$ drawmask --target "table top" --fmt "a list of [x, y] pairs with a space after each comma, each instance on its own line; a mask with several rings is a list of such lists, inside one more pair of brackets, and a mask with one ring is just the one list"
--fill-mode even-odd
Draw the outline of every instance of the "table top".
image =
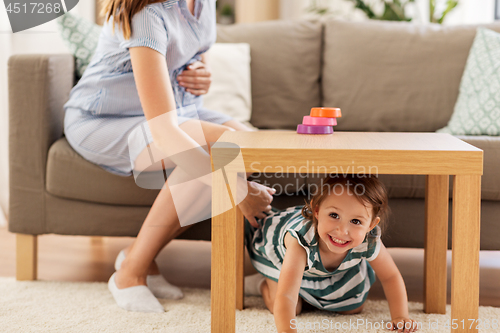
[[314, 172], [311, 166], [327, 166], [375, 167], [380, 174], [482, 174], [483, 156], [483, 151], [449, 134], [435, 133], [362, 132], [337, 132], [327, 135], [306, 135], [287, 130], [262, 130], [251, 132], [233, 131], [224, 133], [212, 148], [212, 154], [223, 156], [227, 147], [224, 142], [233, 144], [240, 147], [247, 171], [257, 172], [265, 169], [270, 172], [282, 172], [284, 167], [289, 166], [303, 167], [308, 172]]
[[225, 132], [218, 141], [235, 143], [242, 148], [263, 149], [350, 149], [377, 150], [438, 150], [447, 151], [451, 150], [456, 151], [481, 151], [481, 150], [449, 134], [437, 133], [375, 132], [336, 132], [326, 135], [316, 135], [298, 134], [294, 131], [286, 130], [261, 130], [252, 132], [230, 131]]

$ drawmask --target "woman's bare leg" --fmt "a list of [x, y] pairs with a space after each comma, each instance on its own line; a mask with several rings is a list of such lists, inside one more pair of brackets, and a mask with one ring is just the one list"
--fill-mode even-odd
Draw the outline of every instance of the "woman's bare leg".
[[[126, 249], [126, 257], [120, 269], [117, 273], [115, 279], [117, 287], [121, 289], [137, 285], [146, 285], [146, 276], [149, 274], [159, 274], [158, 268], [154, 262], [154, 259], [162, 248], [172, 240], [186, 230], [190, 226], [181, 227], [174, 204], [171, 192], [168, 186], [164, 186], [160, 191], [148, 214], [134, 243]], [[197, 142], [201, 145], [205, 145], [208, 142], [215, 142], [225, 131], [234, 130], [232, 127], [214, 124], [201, 121], [202, 127], [207, 142]], [[188, 121], [180, 125], [182, 129], [196, 140], [200, 140], [198, 133], [191, 133], [192, 131]], [[145, 149], [139, 156], [134, 165], [138, 166], [146, 164], [139, 158], [147, 158], [149, 155]], [[196, 193], [196, 189], [185, 188], [187, 193]], [[169, 178], [175, 176], [177, 172], [182, 172], [176, 168], [171, 174]], [[233, 121], [229, 121], [229, 125], [240, 126]]]
[[[125, 288], [137, 285], [146, 285], [146, 276], [150, 273], [160, 273], [149, 271], [150, 266], [154, 259], [162, 248], [170, 241], [188, 228], [180, 226], [175, 205], [174, 204], [171, 192], [169, 186], [164, 186], [155, 200], [151, 209], [145, 220], [133, 245], [129, 250], [127, 255], [115, 277], [116, 284], [119, 289]], [[187, 184], [185, 190], [189, 193], [195, 193], [200, 190], [198, 184]], [[171, 174], [172, 176], [181, 169], [177, 168]]]

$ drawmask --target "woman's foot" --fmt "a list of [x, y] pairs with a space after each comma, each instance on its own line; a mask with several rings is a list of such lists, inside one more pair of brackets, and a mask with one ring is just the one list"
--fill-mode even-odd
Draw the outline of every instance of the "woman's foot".
[[[158, 267], [154, 260], [149, 269], [146, 279], [138, 279], [134, 281], [134, 279], [125, 280], [123, 281], [125, 285], [128, 285], [136, 283], [140, 284], [145, 285], [150, 289], [154, 296], [159, 298], [170, 299], [178, 299], [183, 298], [183, 294], [181, 290], [177, 287], [169, 283], [160, 273]], [[120, 273], [121, 263], [125, 260], [126, 256], [125, 249], [119, 253], [115, 262], [115, 269]], [[120, 279], [117, 284], [121, 286], [120, 282], [122, 282]]]
[[145, 312], [160, 313], [165, 312], [163, 307], [148, 288], [144, 285], [137, 285], [129, 287], [119, 288], [116, 282], [117, 272], [115, 272], [110, 278], [108, 282], [108, 288], [112, 294], [118, 306], [123, 309], [135, 312]]

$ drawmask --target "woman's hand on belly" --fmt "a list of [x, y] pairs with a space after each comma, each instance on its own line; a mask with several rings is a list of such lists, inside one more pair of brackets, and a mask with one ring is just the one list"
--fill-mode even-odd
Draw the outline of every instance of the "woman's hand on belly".
[[181, 74], [176, 77], [178, 81], [180, 86], [185, 88], [187, 92], [197, 96], [200, 95], [207, 94], [211, 83], [211, 72], [209, 67], [204, 63], [200, 61], [196, 61], [188, 66]]

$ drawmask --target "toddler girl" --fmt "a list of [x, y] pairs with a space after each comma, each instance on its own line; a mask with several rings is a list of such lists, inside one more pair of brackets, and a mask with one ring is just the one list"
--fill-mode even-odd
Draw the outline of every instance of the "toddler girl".
[[260, 228], [255, 228], [246, 222], [246, 242], [253, 266], [260, 273], [245, 279], [245, 294], [262, 294], [267, 308], [273, 313], [278, 332], [295, 332], [293, 320], [301, 311], [303, 300], [316, 308], [344, 314], [356, 314], [361, 312], [371, 286], [375, 282], [375, 273], [381, 282], [388, 301], [391, 315], [391, 328], [403, 332], [415, 332], [416, 322], [409, 318], [405, 285], [400, 273], [380, 238], [381, 234], [381, 225], [388, 210], [387, 195], [383, 185], [376, 177], [330, 176], [322, 182], [321, 191], [313, 196], [311, 201], [302, 206], [291, 207], [285, 210], [275, 210], [265, 218], [259, 221]]

